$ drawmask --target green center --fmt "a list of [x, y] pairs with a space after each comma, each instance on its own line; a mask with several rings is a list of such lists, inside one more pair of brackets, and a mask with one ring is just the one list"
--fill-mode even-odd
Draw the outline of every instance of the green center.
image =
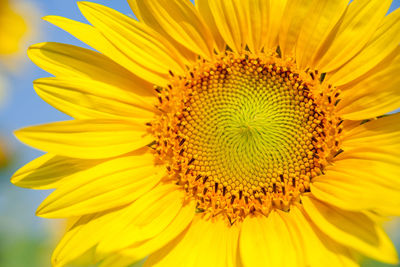
[[265, 65], [261, 68], [248, 62], [242, 62], [229, 68], [220, 68], [201, 79], [193, 89], [193, 96], [190, 102], [190, 116], [185, 119], [188, 150], [188, 156], [195, 158], [194, 167], [204, 176], [208, 176], [214, 181], [222, 184], [237, 185], [249, 188], [263, 184], [270, 184], [272, 178], [287, 179], [293, 174], [306, 174], [312, 167], [312, 162], [307, 156], [312, 146], [312, 123], [314, 119], [313, 103], [305, 88], [297, 82], [290, 71], [268, 71]]

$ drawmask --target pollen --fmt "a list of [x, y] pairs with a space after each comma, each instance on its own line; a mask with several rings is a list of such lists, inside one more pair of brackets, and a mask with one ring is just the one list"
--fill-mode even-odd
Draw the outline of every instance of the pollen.
[[165, 88], [157, 87], [158, 101], [157, 107], [161, 112], [149, 126], [156, 139], [153, 147], [158, 159], [166, 164], [170, 180], [179, 185], [185, 190], [187, 197], [197, 201], [197, 211], [208, 216], [224, 214], [232, 224], [252, 213], [261, 213], [267, 215], [273, 209], [289, 211], [292, 204], [300, 201], [300, 195], [310, 190], [310, 180], [323, 173], [325, 168], [340, 149], [341, 118], [335, 116], [335, 106], [340, 100], [340, 92], [334, 87], [323, 82], [324, 75], [314, 71], [299, 71], [291, 60], [283, 60], [273, 53], [261, 57], [250, 54], [235, 55], [227, 52], [212, 62], [201, 60], [183, 77], [177, 77], [171, 72], [171, 83]]

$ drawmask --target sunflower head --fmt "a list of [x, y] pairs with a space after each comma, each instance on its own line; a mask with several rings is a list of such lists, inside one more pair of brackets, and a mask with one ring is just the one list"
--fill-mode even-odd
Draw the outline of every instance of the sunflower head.
[[315, 72], [300, 72], [292, 60], [282, 60], [276, 52], [257, 56], [247, 52], [237, 55], [230, 52], [225, 53], [212, 62], [200, 59], [194, 67], [184, 76], [175, 77], [171, 71], [171, 84], [164, 88], [156, 87], [159, 102], [156, 106], [161, 112], [152, 123], [148, 124], [156, 140], [153, 147], [159, 159], [167, 163], [168, 174], [188, 193], [188, 197], [196, 199], [198, 212], [209, 212], [214, 215], [223, 213], [231, 223], [238, 219], [242, 220], [251, 213], [259, 212], [268, 215], [271, 210], [275, 208], [288, 211], [293, 202], [299, 201], [300, 194], [309, 191], [311, 179], [321, 174], [324, 168], [339, 150], [339, 132], [343, 129], [339, 125], [342, 120], [335, 114], [335, 104], [339, 99], [340, 91], [330, 85], [321, 84], [322, 77]]

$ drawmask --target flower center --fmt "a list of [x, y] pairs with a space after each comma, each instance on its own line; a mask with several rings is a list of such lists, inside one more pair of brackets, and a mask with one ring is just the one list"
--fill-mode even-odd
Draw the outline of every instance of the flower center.
[[289, 210], [292, 203], [299, 200], [299, 195], [309, 190], [309, 184], [312, 178], [322, 173], [324, 168], [339, 149], [340, 118], [334, 116], [335, 103], [339, 95], [335, 88], [321, 85], [316, 73], [299, 73], [292, 62], [279, 59], [276, 55], [257, 57], [247, 54], [236, 56], [229, 52], [214, 62], [201, 62], [188, 73], [187, 77], [171, 77], [171, 84], [166, 88], [158, 88], [161, 114], [151, 125], [152, 131], [157, 139], [155, 146], [159, 158], [167, 163], [170, 177], [185, 189], [188, 197], [196, 199], [198, 211], [213, 215], [224, 213], [231, 223], [246, 216], [251, 213], [260, 212], [267, 215], [273, 208]]

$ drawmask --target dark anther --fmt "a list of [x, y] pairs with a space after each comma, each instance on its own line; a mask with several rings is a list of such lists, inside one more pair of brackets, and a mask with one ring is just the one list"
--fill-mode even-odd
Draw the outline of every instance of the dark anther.
[[292, 178], [292, 185], [295, 186], [296, 185], [296, 181], [295, 178]]
[[339, 142], [337, 141], [335, 141], [335, 146], [338, 146], [339, 144]]
[[218, 190], [218, 183], [215, 183], [215, 187], [214, 188], [216, 194]]
[[263, 187], [261, 188], [264, 195], [266, 195], [266, 189]]
[[207, 192], [208, 188], [206, 186], [203, 191], [203, 195], [205, 195]]
[[163, 143], [164, 143], [164, 146], [167, 146], [168, 143], [165, 139]]
[[170, 70], [169, 69], [169, 73], [173, 78], [174, 76], [174, 75], [172, 71]]
[[184, 138], [180, 141], [179, 146], [182, 146], [186, 140], [184, 139], [186, 138]]
[[193, 72], [190, 72], [190, 75], [193, 79], [194, 77], [194, 76]]
[[331, 96], [328, 96], [328, 100], [331, 105], [332, 99], [331, 101]]
[[207, 182], [205, 181], [207, 181], [209, 177], [207, 176], [206, 175], [203, 179], [203, 184]]
[[314, 73], [312, 72], [311, 71], [310, 75], [313, 81], [315, 78]]
[[345, 150], [341, 149], [333, 156], [335, 157], [342, 153], [342, 152]]
[[201, 208], [196, 207], [195, 213], [201, 213], [205, 212], [205, 210]]
[[342, 128], [339, 128], [338, 133], [341, 134], [343, 130]]
[[147, 126], [152, 126], [152, 124], [148, 122], [149, 123], [144, 124]]
[[320, 77], [320, 82], [322, 83], [324, 80], [326, 76], [326, 73], [322, 73]]
[[276, 185], [277, 184], [273, 183], [273, 192], [276, 193], [276, 191], [277, 187], [276, 189]]
[[285, 187], [282, 187], [282, 192], [284, 196], [286, 192]]
[[172, 89], [172, 85], [168, 84], [168, 88], [171, 89]]
[[181, 149], [179, 153], [180, 156], [182, 156], [184, 151], [184, 149]]
[[166, 96], [165, 97], [169, 102], [170, 99], [168, 95]]
[[223, 195], [224, 197], [226, 193], [226, 189], [227, 190], [225, 186], [223, 186], [223, 193], [222, 191]]
[[199, 174], [198, 176], [197, 174], [197, 177], [195, 179], [196, 182], [198, 180], [203, 176]]
[[312, 141], [317, 142], [316, 138], [314, 136], [310, 139], [312, 139]]
[[193, 157], [188, 163], [188, 165], [192, 164], [195, 160]]
[[227, 215], [227, 217], [229, 221], [230, 225], [234, 225], [232, 224], [234, 223], [229, 215]]
[[153, 141], [146, 146], [151, 147], [153, 147], [155, 145], [159, 145], [157, 141]]
[[281, 182], [284, 182], [284, 178], [282, 174], [280, 174], [280, 178]]
[[234, 194], [231, 198], [231, 203], [232, 205], [235, 199], [235, 195]]
[[362, 121], [361, 121], [360, 125], [362, 125], [370, 121], [370, 119], [366, 119]]
[[341, 125], [344, 121], [345, 120], [341, 120], [337, 125], [337, 127]]
[[156, 87], [155, 90], [159, 93], [161, 93], [161, 88], [160, 87]]
[[186, 169], [185, 175], [188, 175], [191, 170], [189, 167], [188, 169]]
[[162, 103], [163, 102], [161, 97], [158, 97], [159, 102]]
[[248, 197], [246, 195], [245, 198], [244, 197], [246, 204], [248, 204]]
[[276, 50], [277, 55], [278, 53], [279, 58], [282, 58], [282, 53], [280, 47], [278, 46]]
[[335, 98], [337, 98], [340, 94], [338, 91], [335, 95]]
[[239, 199], [241, 199], [243, 195], [243, 193], [241, 189], [239, 192]]

